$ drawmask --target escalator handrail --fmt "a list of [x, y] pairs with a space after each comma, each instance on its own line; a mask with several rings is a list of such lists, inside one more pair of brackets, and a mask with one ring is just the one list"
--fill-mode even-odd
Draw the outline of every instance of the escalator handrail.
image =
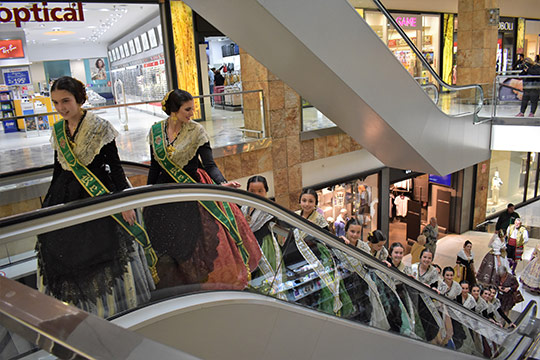
[[386, 273], [391, 271], [392, 277], [422, 293], [427, 293], [429, 297], [436, 300], [459, 313], [465, 312], [469, 317], [483, 324], [501, 336], [507, 337], [517, 331], [520, 326], [511, 331], [498, 327], [476, 313], [445, 297], [425, 285], [393, 268], [388, 268], [386, 264], [367, 254], [352, 245], [348, 245], [334, 235], [322, 229], [300, 216], [276, 203], [269, 200], [245, 191], [216, 185], [194, 184], [159, 184], [161, 185], [144, 186], [91, 198], [74, 201], [67, 204], [45, 208], [14, 216], [0, 219], [0, 246], [4, 243], [27, 237], [92, 220], [130, 209], [166, 203], [181, 201], [197, 201], [204, 200], [230, 202], [255, 207], [279, 218], [286, 217], [288, 224], [303, 231], [329, 246], [337, 249], [360, 260], [370, 267]]
[[431, 66], [420, 51], [393, 17], [379, 0], [372, 0], [387, 19], [406, 42], [413, 51], [424, 66], [437, 81], [442, 86], [455, 91], [471, 89], [476, 89], [480, 94], [480, 101], [477, 105], [474, 113], [477, 114], [481, 109], [483, 105], [484, 94], [483, 89], [480, 85], [476, 84], [464, 85], [452, 85], [448, 84], [443, 80], [440, 77], [437, 73]]
[[129, 360], [148, 359], [148, 354], [153, 354], [160, 359], [174, 359], [197, 360], [195, 356], [145, 337], [131, 330], [123, 328], [111, 322], [85, 312], [13, 280], [0, 276], [0, 329], [2, 326], [49, 353], [64, 358], [91, 359], [115, 359], [129, 355]]

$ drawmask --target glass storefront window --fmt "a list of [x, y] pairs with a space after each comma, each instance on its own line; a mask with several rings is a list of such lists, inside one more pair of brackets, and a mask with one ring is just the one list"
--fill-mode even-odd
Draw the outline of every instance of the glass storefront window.
[[531, 153], [530, 155], [529, 168], [529, 173], [527, 190], [526, 201], [535, 197], [536, 180], [536, 176], [538, 167], [538, 153]]
[[326, 188], [317, 191], [319, 200], [319, 208], [331, 226], [331, 231], [338, 236], [343, 234], [339, 232], [338, 228], [343, 229], [343, 225], [338, 225], [341, 221], [344, 225], [350, 218], [355, 217], [362, 226], [362, 232], [361, 239], [366, 240], [369, 233], [377, 229], [378, 217], [378, 174], [374, 174], [367, 177], [363, 180], [360, 179]]
[[525, 23], [525, 32], [524, 53], [525, 57], [529, 57], [534, 60], [537, 55], [540, 54], [540, 21], [536, 20], [527, 20]]
[[490, 167], [490, 173], [486, 217], [496, 212], [505, 209], [508, 203], [519, 204], [523, 201], [527, 164], [527, 152], [492, 151]]

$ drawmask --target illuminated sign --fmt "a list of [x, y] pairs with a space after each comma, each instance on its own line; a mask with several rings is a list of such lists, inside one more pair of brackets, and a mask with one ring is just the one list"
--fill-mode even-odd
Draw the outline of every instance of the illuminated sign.
[[11, 40], [0, 40], [0, 59], [17, 58], [24, 58], [24, 52], [23, 47], [22, 40], [18, 39]]
[[83, 6], [81, 2], [71, 3], [72, 7], [60, 8], [62, 7], [47, 8], [47, 2], [42, 2], [40, 7], [39, 3], [34, 3], [30, 8], [22, 7], [16, 7], [12, 8], [0, 7], [0, 22], [5, 23], [13, 21], [17, 27], [21, 27], [21, 23], [32, 21], [39, 22], [51, 22], [74, 21], [84, 21], [84, 17]]
[[397, 14], [393, 15], [396, 21], [400, 26], [401, 28], [406, 29], [410, 29], [421, 30], [422, 28], [422, 17], [419, 15], [412, 15]]
[[30, 75], [28, 70], [23, 68], [12, 68], [10, 69], [4, 69], [3, 72], [4, 80], [5, 84], [9, 86], [16, 85], [26, 85], [31, 83], [30, 79]]
[[513, 22], [505, 21], [500, 21], [499, 23], [498, 30], [503, 32], [508, 31], [513, 31], [514, 29], [514, 24]]

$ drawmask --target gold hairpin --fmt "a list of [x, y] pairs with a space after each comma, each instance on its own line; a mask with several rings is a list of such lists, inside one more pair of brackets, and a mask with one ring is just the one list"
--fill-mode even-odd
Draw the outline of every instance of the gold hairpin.
[[174, 90], [175, 89], [171, 90], [166, 94], [161, 103], [162, 105], [162, 110], [165, 111], [166, 111], [166, 103], [170, 94], [174, 91]]

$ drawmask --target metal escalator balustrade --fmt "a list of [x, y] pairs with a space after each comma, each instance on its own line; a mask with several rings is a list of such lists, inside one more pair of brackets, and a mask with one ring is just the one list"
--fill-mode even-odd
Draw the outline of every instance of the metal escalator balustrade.
[[[0, 220], [0, 246], [30, 237], [41, 236], [100, 219], [125, 210], [155, 207], [168, 210], [197, 206], [196, 201], [222, 201], [259, 210], [272, 216], [266, 235], [259, 241], [264, 257], [250, 277], [242, 266], [216, 277], [217, 268], [198, 267], [212, 250], [212, 245], [202, 253], [195, 251], [186, 259], [176, 258], [172, 249], [162, 265], [169, 271], [160, 273], [161, 280], [150, 301], [157, 301], [193, 292], [223, 290], [248, 290], [306, 307], [349, 321], [386, 331], [418, 341], [445, 347], [451, 338], [456, 351], [476, 356], [492, 358], [515, 358], [515, 349], [526, 350], [538, 332], [532, 321], [536, 313], [536, 303], [530, 303], [514, 330], [500, 328], [479, 315], [440, 295], [424, 285], [351, 246], [347, 245], [329, 233], [274, 203], [243, 191], [208, 185], [159, 185], [128, 190], [123, 192], [74, 202], [61, 207], [54, 207]], [[195, 246], [220, 243], [215, 232], [205, 240], [195, 237], [196, 229], [184, 232], [187, 245], [194, 241]], [[150, 303], [147, 298], [138, 297], [115, 307], [120, 312], [144, 307]], [[168, 252], [167, 246], [175, 235], [151, 238], [160, 255]], [[183, 222], [186, 214], [185, 210], [169, 214], [168, 221]], [[148, 219], [140, 218], [147, 226], [148, 234], [155, 233], [155, 229], [150, 229]], [[157, 226], [165, 228], [167, 224], [163, 222]]]

